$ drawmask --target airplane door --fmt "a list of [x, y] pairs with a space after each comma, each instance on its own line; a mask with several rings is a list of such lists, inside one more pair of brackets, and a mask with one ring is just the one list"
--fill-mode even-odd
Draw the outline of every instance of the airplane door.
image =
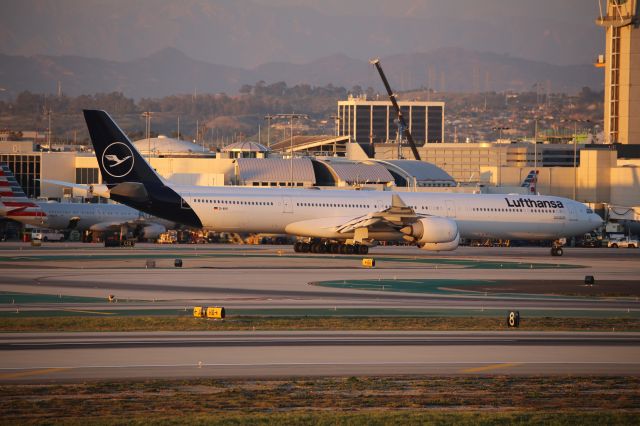
[[282, 196], [282, 208], [283, 208], [282, 212], [285, 213], [293, 213], [293, 209], [291, 197], [289, 196]]
[[456, 216], [455, 204], [454, 201], [450, 200], [445, 200], [446, 209], [446, 213], [447, 217], [455, 218]]

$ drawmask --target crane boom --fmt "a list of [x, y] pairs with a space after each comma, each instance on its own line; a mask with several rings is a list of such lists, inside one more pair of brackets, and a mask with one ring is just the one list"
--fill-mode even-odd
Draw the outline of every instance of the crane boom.
[[398, 119], [403, 130], [403, 133], [409, 143], [411, 149], [415, 159], [420, 161], [421, 159], [414, 141], [409, 129], [405, 121], [400, 108], [397, 102], [395, 94], [392, 91], [388, 81], [381, 67], [379, 58], [371, 59], [370, 63], [374, 65], [379, 73], [390, 99], [393, 106], [396, 112]]

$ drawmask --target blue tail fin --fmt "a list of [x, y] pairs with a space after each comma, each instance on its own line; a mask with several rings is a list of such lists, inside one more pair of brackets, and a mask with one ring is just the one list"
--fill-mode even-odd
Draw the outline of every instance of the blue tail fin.
[[162, 180], [144, 159], [124, 133], [105, 111], [97, 110], [84, 110], [84, 115], [104, 182], [109, 186], [125, 182], [139, 182], [143, 184], [161, 184]]
[[147, 213], [179, 223], [198, 228], [202, 227], [202, 221], [183, 198], [173, 189], [163, 181], [144, 159], [124, 133], [105, 111], [98, 110], [84, 110], [84, 114], [99, 167], [104, 181], [109, 189], [110, 198], [114, 200]]

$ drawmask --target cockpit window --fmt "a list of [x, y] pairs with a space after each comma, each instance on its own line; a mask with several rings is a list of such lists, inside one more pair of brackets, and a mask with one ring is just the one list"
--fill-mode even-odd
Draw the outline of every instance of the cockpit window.
[[589, 208], [588, 208], [586, 210], [588, 214], [591, 214], [595, 212], [591, 209]]

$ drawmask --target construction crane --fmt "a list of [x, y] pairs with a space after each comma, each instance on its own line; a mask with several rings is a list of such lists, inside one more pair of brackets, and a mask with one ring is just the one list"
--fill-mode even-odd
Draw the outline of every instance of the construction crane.
[[402, 134], [403, 133], [409, 144], [415, 159], [420, 161], [421, 159], [414, 141], [409, 129], [405, 121], [400, 108], [398, 105], [395, 94], [391, 90], [389, 83], [381, 67], [379, 58], [376, 58], [369, 61], [374, 65], [379, 73], [397, 115], [400, 129]]

